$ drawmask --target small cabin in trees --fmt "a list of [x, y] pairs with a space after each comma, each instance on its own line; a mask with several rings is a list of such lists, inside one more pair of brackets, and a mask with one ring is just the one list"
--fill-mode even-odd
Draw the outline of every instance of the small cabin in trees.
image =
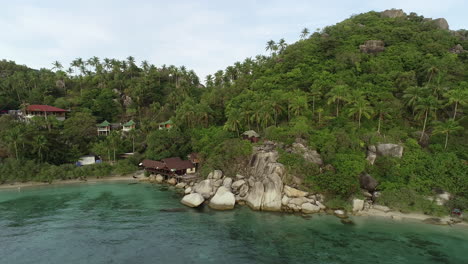
[[136, 125], [136, 123], [132, 120], [131, 120], [127, 122], [122, 125], [122, 131], [127, 132], [131, 130], [135, 129]]
[[161, 123], [160, 122], [158, 126], [159, 130], [167, 129], [171, 129], [173, 126], [173, 122], [170, 120], [166, 121]]
[[98, 135], [109, 135], [111, 131], [111, 124], [106, 120], [101, 123], [97, 125], [97, 131]]
[[66, 113], [70, 111], [62, 109], [56, 107], [45, 105], [28, 105], [25, 110], [25, 114], [24, 116], [26, 119], [30, 119], [36, 116], [39, 116], [47, 118], [51, 116], [55, 117], [56, 119], [60, 121], [64, 121], [66, 118]]
[[251, 141], [253, 143], [259, 142], [260, 138], [259, 134], [252, 130], [248, 130], [250, 131], [245, 131], [242, 135], [243, 139]]
[[196, 167], [191, 161], [187, 160], [183, 160], [178, 157], [171, 157], [173, 158], [168, 158], [157, 161], [146, 159], [140, 164], [145, 170], [151, 173], [164, 175], [170, 177], [175, 177], [188, 174], [192, 174], [196, 172]]

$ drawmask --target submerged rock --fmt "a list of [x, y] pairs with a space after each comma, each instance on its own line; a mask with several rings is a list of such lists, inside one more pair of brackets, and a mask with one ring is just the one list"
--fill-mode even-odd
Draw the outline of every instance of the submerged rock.
[[311, 203], [305, 203], [301, 205], [302, 212], [305, 213], [316, 213], [320, 211], [320, 207]]
[[181, 203], [183, 204], [190, 207], [197, 207], [200, 205], [204, 202], [204, 200], [203, 196], [198, 193], [194, 193], [186, 195], [182, 198]]

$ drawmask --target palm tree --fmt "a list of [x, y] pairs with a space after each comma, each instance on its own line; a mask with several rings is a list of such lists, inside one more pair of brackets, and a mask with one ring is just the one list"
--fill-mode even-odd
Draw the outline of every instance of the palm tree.
[[468, 85], [465, 85], [465, 87], [451, 90], [448, 92], [444, 94], [444, 97], [448, 99], [448, 104], [453, 104], [454, 106], [453, 120], [455, 120], [459, 104], [460, 105], [462, 106], [468, 104]]
[[54, 61], [52, 64], [53, 66], [52, 70], [56, 69], [58, 71], [62, 70], [63, 68], [62, 64], [58, 61]]
[[287, 44], [284, 39], [285, 38], [281, 38], [278, 43], [278, 46], [280, 53], [284, 51], [287, 46]]
[[39, 135], [35, 137], [34, 144], [34, 148], [35, 148], [37, 152], [39, 157], [39, 161], [42, 162], [43, 160], [42, 151], [47, 149], [47, 139], [46, 137], [42, 135]]
[[267, 42], [266, 51], [270, 51], [270, 55], [276, 48], [275, 49], [276, 45], [276, 44], [274, 40], [271, 40]]
[[415, 86], [407, 88], [404, 92], [403, 99], [404, 100], [406, 105], [412, 108], [412, 113], [414, 117], [415, 111], [415, 107], [417, 103], [421, 98], [425, 97], [426, 91], [426, 89], [422, 87]]
[[213, 81], [213, 77], [210, 73], [209, 75], [207, 75], [205, 80], [207, 88], [208, 87], [212, 87], [214, 83]]
[[307, 38], [307, 37], [310, 33], [309, 29], [308, 28], [304, 28], [301, 32], [300, 38], [303, 39]]
[[289, 104], [288, 103], [289, 112], [293, 114], [295, 116], [299, 116], [304, 115], [304, 114], [308, 109], [308, 104], [307, 97], [303, 95], [293, 94], [294, 95], [290, 97]]
[[361, 121], [361, 117], [363, 116], [369, 119], [374, 111], [373, 110], [368, 101], [362, 96], [356, 99], [355, 99], [350, 103], [351, 105], [348, 110], [349, 112], [349, 116], [356, 116], [357, 114], [358, 120], [358, 126], [360, 129]]
[[240, 136], [240, 132], [239, 131], [241, 127], [242, 117], [242, 113], [240, 109], [236, 108], [231, 108], [226, 112], [227, 120], [224, 126], [224, 129], [227, 130], [231, 131], [235, 131], [237, 132], [238, 136]]
[[347, 100], [349, 88], [347, 85], [338, 85], [334, 87], [325, 95], [328, 97], [327, 104], [331, 105], [333, 102], [336, 106], [336, 116], [340, 115], [339, 114], [339, 109], [340, 103], [344, 102]]
[[437, 134], [446, 134], [445, 143], [444, 149], [447, 149], [449, 134], [463, 129], [463, 127], [458, 125], [460, 124], [459, 123], [453, 120], [450, 120], [450, 119], [445, 122], [436, 122], [435, 125], [433, 133], [434, 135]]
[[426, 126], [429, 114], [432, 114], [438, 109], [439, 105], [439, 101], [433, 96], [428, 96], [430, 97], [423, 98], [418, 101], [416, 107], [415, 105], [415, 110], [420, 112], [419, 116], [424, 116], [423, 128], [421, 133], [420, 142], [422, 141], [425, 134]]
[[312, 116], [314, 116], [315, 112], [315, 103], [318, 96], [319, 99], [322, 94], [321, 89], [322, 91], [322, 87], [317, 83], [314, 83], [310, 88], [310, 94], [312, 97]]

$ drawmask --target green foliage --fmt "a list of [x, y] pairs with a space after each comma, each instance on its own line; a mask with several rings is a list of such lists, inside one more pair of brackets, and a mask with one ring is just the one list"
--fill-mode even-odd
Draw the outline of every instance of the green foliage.
[[431, 215], [437, 215], [439, 216], [448, 214], [450, 211], [446, 208], [442, 206], [437, 205], [435, 202], [428, 199], [424, 196], [411, 189], [405, 188], [404, 187], [400, 189], [390, 190], [385, 190], [377, 200], [378, 203], [388, 206], [392, 208], [397, 208], [404, 213], [408, 213], [414, 211], [420, 212]]
[[113, 173], [116, 174], [123, 175], [132, 173], [138, 170], [138, 167], [129, 160], [128, 159], [126, 160], [121, 160], [116, 163], [113, 167]]
[[173, 129], [153, 131], [149, 133], [146, 140], [148, 147], [147, 146], [146, 157], [155, 160], [159, 160], [164, 158], [175, 157], [185, 157], [190, 151], [190, 146], [188, 145], [189, 139], [188, 135], [177, 128], [171, 128]]

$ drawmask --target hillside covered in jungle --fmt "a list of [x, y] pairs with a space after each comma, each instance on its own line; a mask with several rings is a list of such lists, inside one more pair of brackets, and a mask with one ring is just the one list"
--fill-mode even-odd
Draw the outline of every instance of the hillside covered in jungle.
[[[465, 109], [468, 101], [468, 30], [451, 31], [445, 19], [428, 19], [415, 13], [405, 14], [395, 9], [388, 12], [370, 12], [353, 16], [334, 25], [312, 32], [307, 29], [298, 29], [299, 41], [288, 45], [283, 39], [267, 41], [266, 48], [267, 55], [259, 55], [234, 64], [201, 80], [193, 71], [181, 66], [156, 66], [147, 61], [137, 62], [131, 56], [124, 60], [92, 58], [86, 59], [78, 58], [66, 66], [57, 61], [48, 69], [35, 70], [9, 61], [0, 61], [0, 109], [4, 114], [0, 116], [0, 182], [25, 181], [46, 181], [134, 172], [142, 158], [159, 159], [177, 156], [183, 158], [195, 151], [201, 156], [201, 174], [205, 176], [214, 169], [221, 169], [226, 175], [235, 175], [241, 163], [249, 157], [255, 144], [240, 138], [243, 131], [254, 130], [260, 134], [261, 140], [269, 140], [285, 146], [278, 161], [285, 165], [291, 180], [302, 189], [316, 190], [327, 194], [330, 203], [340, 204], [353, 196], [360, 195], [359, 175], [367, 173], [377, 180], [382, 203], [408, 211], [419, 210], [430, 213], [446, 212], [446, 208], [426, 200], [425, 196], [443, 190], [454, 195], [448, 207], [468, 209], [468, 139]], [[31, 122], [19, 122], [5, 112], [41, 104], [70, 110], [65, 121], [53, 121], [36, 118]], [[124, 124], [131, 120], [136, 123], [136, 129], [123, 135], [115, 131], [106, 136], [97, 136], [96, 125], [104, 121]], [[401, 157], [379, 155], [371, 165], [368, 159], [369, 147], [384, 143], [398, 144], [403, 150]], [[308, 161], [301, 155], [287, 150], [295, 141], [317, 152], [322, 160], [320, 164]], [[79, 168], [73, 164], [79, 157], [91, 153], [101, 156], [105, 163]], [[171, 130], [158, 130], [159, 124], [170, 120], [175, 124]], [[119, 159], [120, 153], [136, 153], [127, 159]]]

